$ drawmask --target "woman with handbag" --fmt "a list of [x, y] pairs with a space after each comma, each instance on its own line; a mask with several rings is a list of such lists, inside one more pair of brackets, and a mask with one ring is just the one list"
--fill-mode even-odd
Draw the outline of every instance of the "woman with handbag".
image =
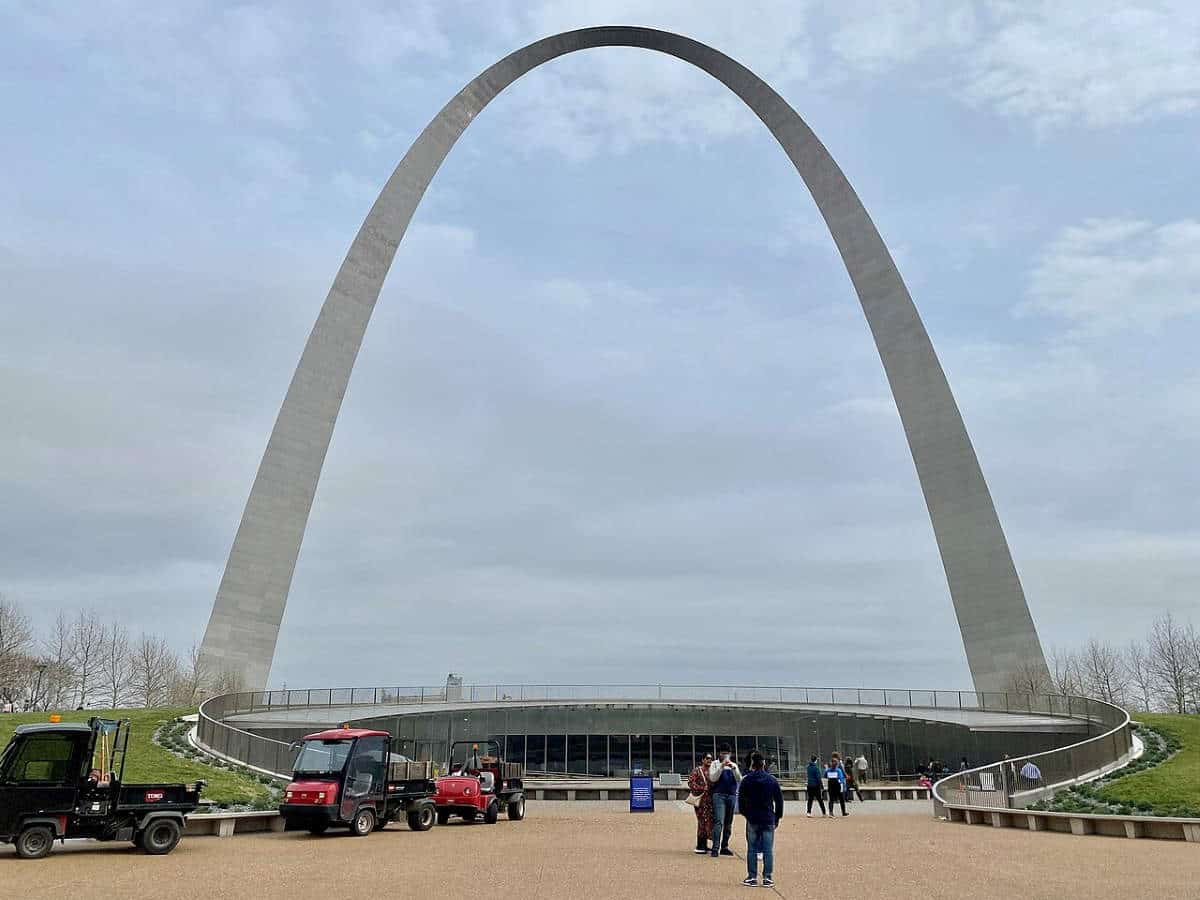
[[688, 779], [689, 794], [685, 801], [694, 808], [697, 821], [697, 839], [694, 853], [699, 854], [708, 854], [708, 839], [713, 829], [714, 811], [711, 784], [708, 777], [708, 770], [713, 760], [712, 753], [706, 753], [698, 766], [693, 769]]

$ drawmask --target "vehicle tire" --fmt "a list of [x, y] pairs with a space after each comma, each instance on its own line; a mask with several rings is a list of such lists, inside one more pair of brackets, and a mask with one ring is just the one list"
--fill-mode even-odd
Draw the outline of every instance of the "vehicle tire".
[[438, 810], [436, 815], [437, 819], [437, 824], [443, 826], [449, 823], [448, 822], [450, 817], [450, 812], [445, 810]]
[[324, 835], [328, 829], [328, 823], [322, 822], [314, 822], [308, 826], [307, 830], [313, 835]]
[[477, 811], [473, 809], [463, 811], [462, 818], [464, 822], [473, 823], [476, 819], [477, 815]]
[[484, 814], [484, 824], [495, 824], [498, 822], [499, 814], [499, 805], [498, 801], [493, 801], [487, 808]]
[[21, 831], [14, 843], [17, 856], [23, 859], [38, 859], [43, 858], [49, 854], [53, 846], [54, 834], [48, 826], [42, 825], [32, 825]]
[[351, 832], [354, 836], [363, 837], [368, 835], [375, 829], [377, 818], [375, 812], [369, 808], [363, 808], [358, 811], [351, 823]]
[[410, 830], [421, 832], [430, 830], [434, 824], [436, 815], [434, 808], [426, 805], [414, 810], [409, 811], [407, 815], [407, 822]]
[[508, 803], [507, 808], [507, 818], [511, 821], [518, 821], [523, 819], [525, 815], [525, 798], [521, 796], [518, 800]]
[[164, 855], [170, 853], [178, 844], [182, 836], [182, 830], [178, 822], [173, 819], [155, 819], [139, 834], [139, 845], [148, 855]]

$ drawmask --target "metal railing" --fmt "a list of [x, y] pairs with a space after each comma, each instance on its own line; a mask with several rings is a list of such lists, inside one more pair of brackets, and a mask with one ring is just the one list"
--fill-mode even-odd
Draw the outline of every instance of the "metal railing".
[[656, 701], [861, 706], [1026, 713], [1079, 718], [1087, 718], [1087, 699], [1065, 695], [940, 690], [774, 686], [679, 685], [659, 684], [514, 684], [464, 685], [460, 687], [431, 686], [335, 688], [249, 692], [228, 695], [208, 701], [222, 700], [225, 713], [348, 706], [406, 706], [436, 703], [491, 703], [544, 701]]
[[1067, 695], [908, 689], [834, 688], [779, 686], [675, 685], [658, 683], [602, 685], [506, 684], [443, 686], [337, 688], [244, 692], [214, 697], [204, 702], [199, 709], [197, 736], [203, 747], [255, 767], [287, 778], [295, 755], [290, 745], [229, 725], [224, 719], [233, 714], [355, 706], [399, 709], [449, 703], [497, 704], [538, 701], [689, 702], [857, 706], [909, 709], [953, 710], [1040, 714], [1099, 722], [1109, 705]]
[[1076, 698], [1076, 704], [1086, 704], [1084, 717], [1104, 729], [1101, 733], [1065, 747], [1027, 755], [964, 771], [939, 780], [933, 787], [934, 801], [945, 807], [972, 807], [992, 809], [1020, 809], [1073, 784], [1092, 779], [1125, 763], [1134, 749], [1133, 730], [1129, 714], [1122, 708], [1097, 700]]
[[231, 694], [212, 698], [201, 704], [198, 717], [196, 736], [201, 747], [282, 778], [290, 778], [296, 753], [289, 744], [268, 738], [231, 726], [223, 721], [223, 717], [237, 711], [235, 699], [243, 695]]

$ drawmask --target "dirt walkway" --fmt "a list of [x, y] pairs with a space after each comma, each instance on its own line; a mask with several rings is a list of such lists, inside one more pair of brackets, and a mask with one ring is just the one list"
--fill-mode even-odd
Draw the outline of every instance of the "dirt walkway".
[[[660, 804], [657, 813], [632, 815], [610, 804], [531, 803], [526, 821], [493, 826], [452, 824], [418, 835], [399, 825], [361, 840], [336, 834], [318, 838], [296, 833], [186, 839], [170, 857], [150, 858], [119, 845], [70, 844], [41, 861], [18, 861], [7, 847], [0, 850], [0, 898], [56, 898], [100, 895], [128, 900], [171, 898], [294, 900], [379, 896], [409, 898], [606, 898], [723, 898], [745, 894], [744, 829], [739, 821], [733, 844], [739, 859], [699, 857], [691, 852], [694, 830], [691, 810], [682, 803]], [[1048, 834], [940, 823], [928, 816], [928, 807], [888, 802], [858, 805], [847, 820], [806, 819], [793, 803], [777, 835], [777, 897], [855, 898], [1053, 900], [1127, 898], [1143, 895], [1151, 884], [1156, 897], [1200, 898], [1200, 846], [1182, 843]]]

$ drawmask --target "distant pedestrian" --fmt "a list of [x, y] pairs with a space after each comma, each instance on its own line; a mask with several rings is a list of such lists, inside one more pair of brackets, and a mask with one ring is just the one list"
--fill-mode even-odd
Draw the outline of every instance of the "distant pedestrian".
[[763, 887], [773, 887], [773, 854], [774, 832], [784, 814], [784, 803], [781, 789], [777, 780], [767, 772], [764, 756], [756, 751], [750, 757], [751, 771], [740, 781], [739, 798], [739, 808], [746, 821], [747, 857], [748, 876], [742, 883], [748, 886], [756, 886], [758, 873], [758, 854], [763, 854]]
[[690, 793], [689, 802], [694, 801], [694, 809], [697, 821], [697, 840], [694, 852], [698, 854], [708, 853], [708, 841], [713, 829], [713, 799], [711, 791], [712, 786], [708, 778], [708, 769], [713, 760], [712, 753], [706, 753], [697, 767], [691, 771], [688, 781]]
[[852, 802], [853, 794], [857, 794], [859, 802], [864, 801], [857, 780], [855, 767], [852, 762], [850, 765], [844, 767], [844, 772], [846, 777], [844, 794], [847, 802]]
[[858, 757], [854, 760], [853, 766], [855, 770], [855, 779], [859, 786], [865, 785], [868, 776], [869, 764], [864, 754], [860, 753]]
[[734, 856], [728, 845], [731, 835], [738, 788], [738, 784], [742, 779], [742, 774], [728, 747], [721, 747], [717, 759], [711, 763], [708, 770], [708, 780], [711, 784], [711, 789], [713, 804], [713, 820], [710, 853], [714, 858], [719, 855]]
[[819, 804], [821, 817], [826, 817], [826, 808], [822, 796], [822, 779], [823, 771], [818, 762], [818, 757], [814, 754], [810, 759], [806, 772], [807, 779], [806, 794], [807, 805], [806, 817], [812, 817], [812, 808], [814, 799]]
[[960, 772], [967, 771], [970, 767], [967, 757], [963, 756], [958, 767]]
[[845, 773], [839, 762], [836, 753], [831, 759], [824, 772], [824, 776], [829, 796], [829, 809], [828, 816], [833, 819], [835, 803], [840, 805], [843, 817], [847, 816], [843, 789], [845, 781]]

